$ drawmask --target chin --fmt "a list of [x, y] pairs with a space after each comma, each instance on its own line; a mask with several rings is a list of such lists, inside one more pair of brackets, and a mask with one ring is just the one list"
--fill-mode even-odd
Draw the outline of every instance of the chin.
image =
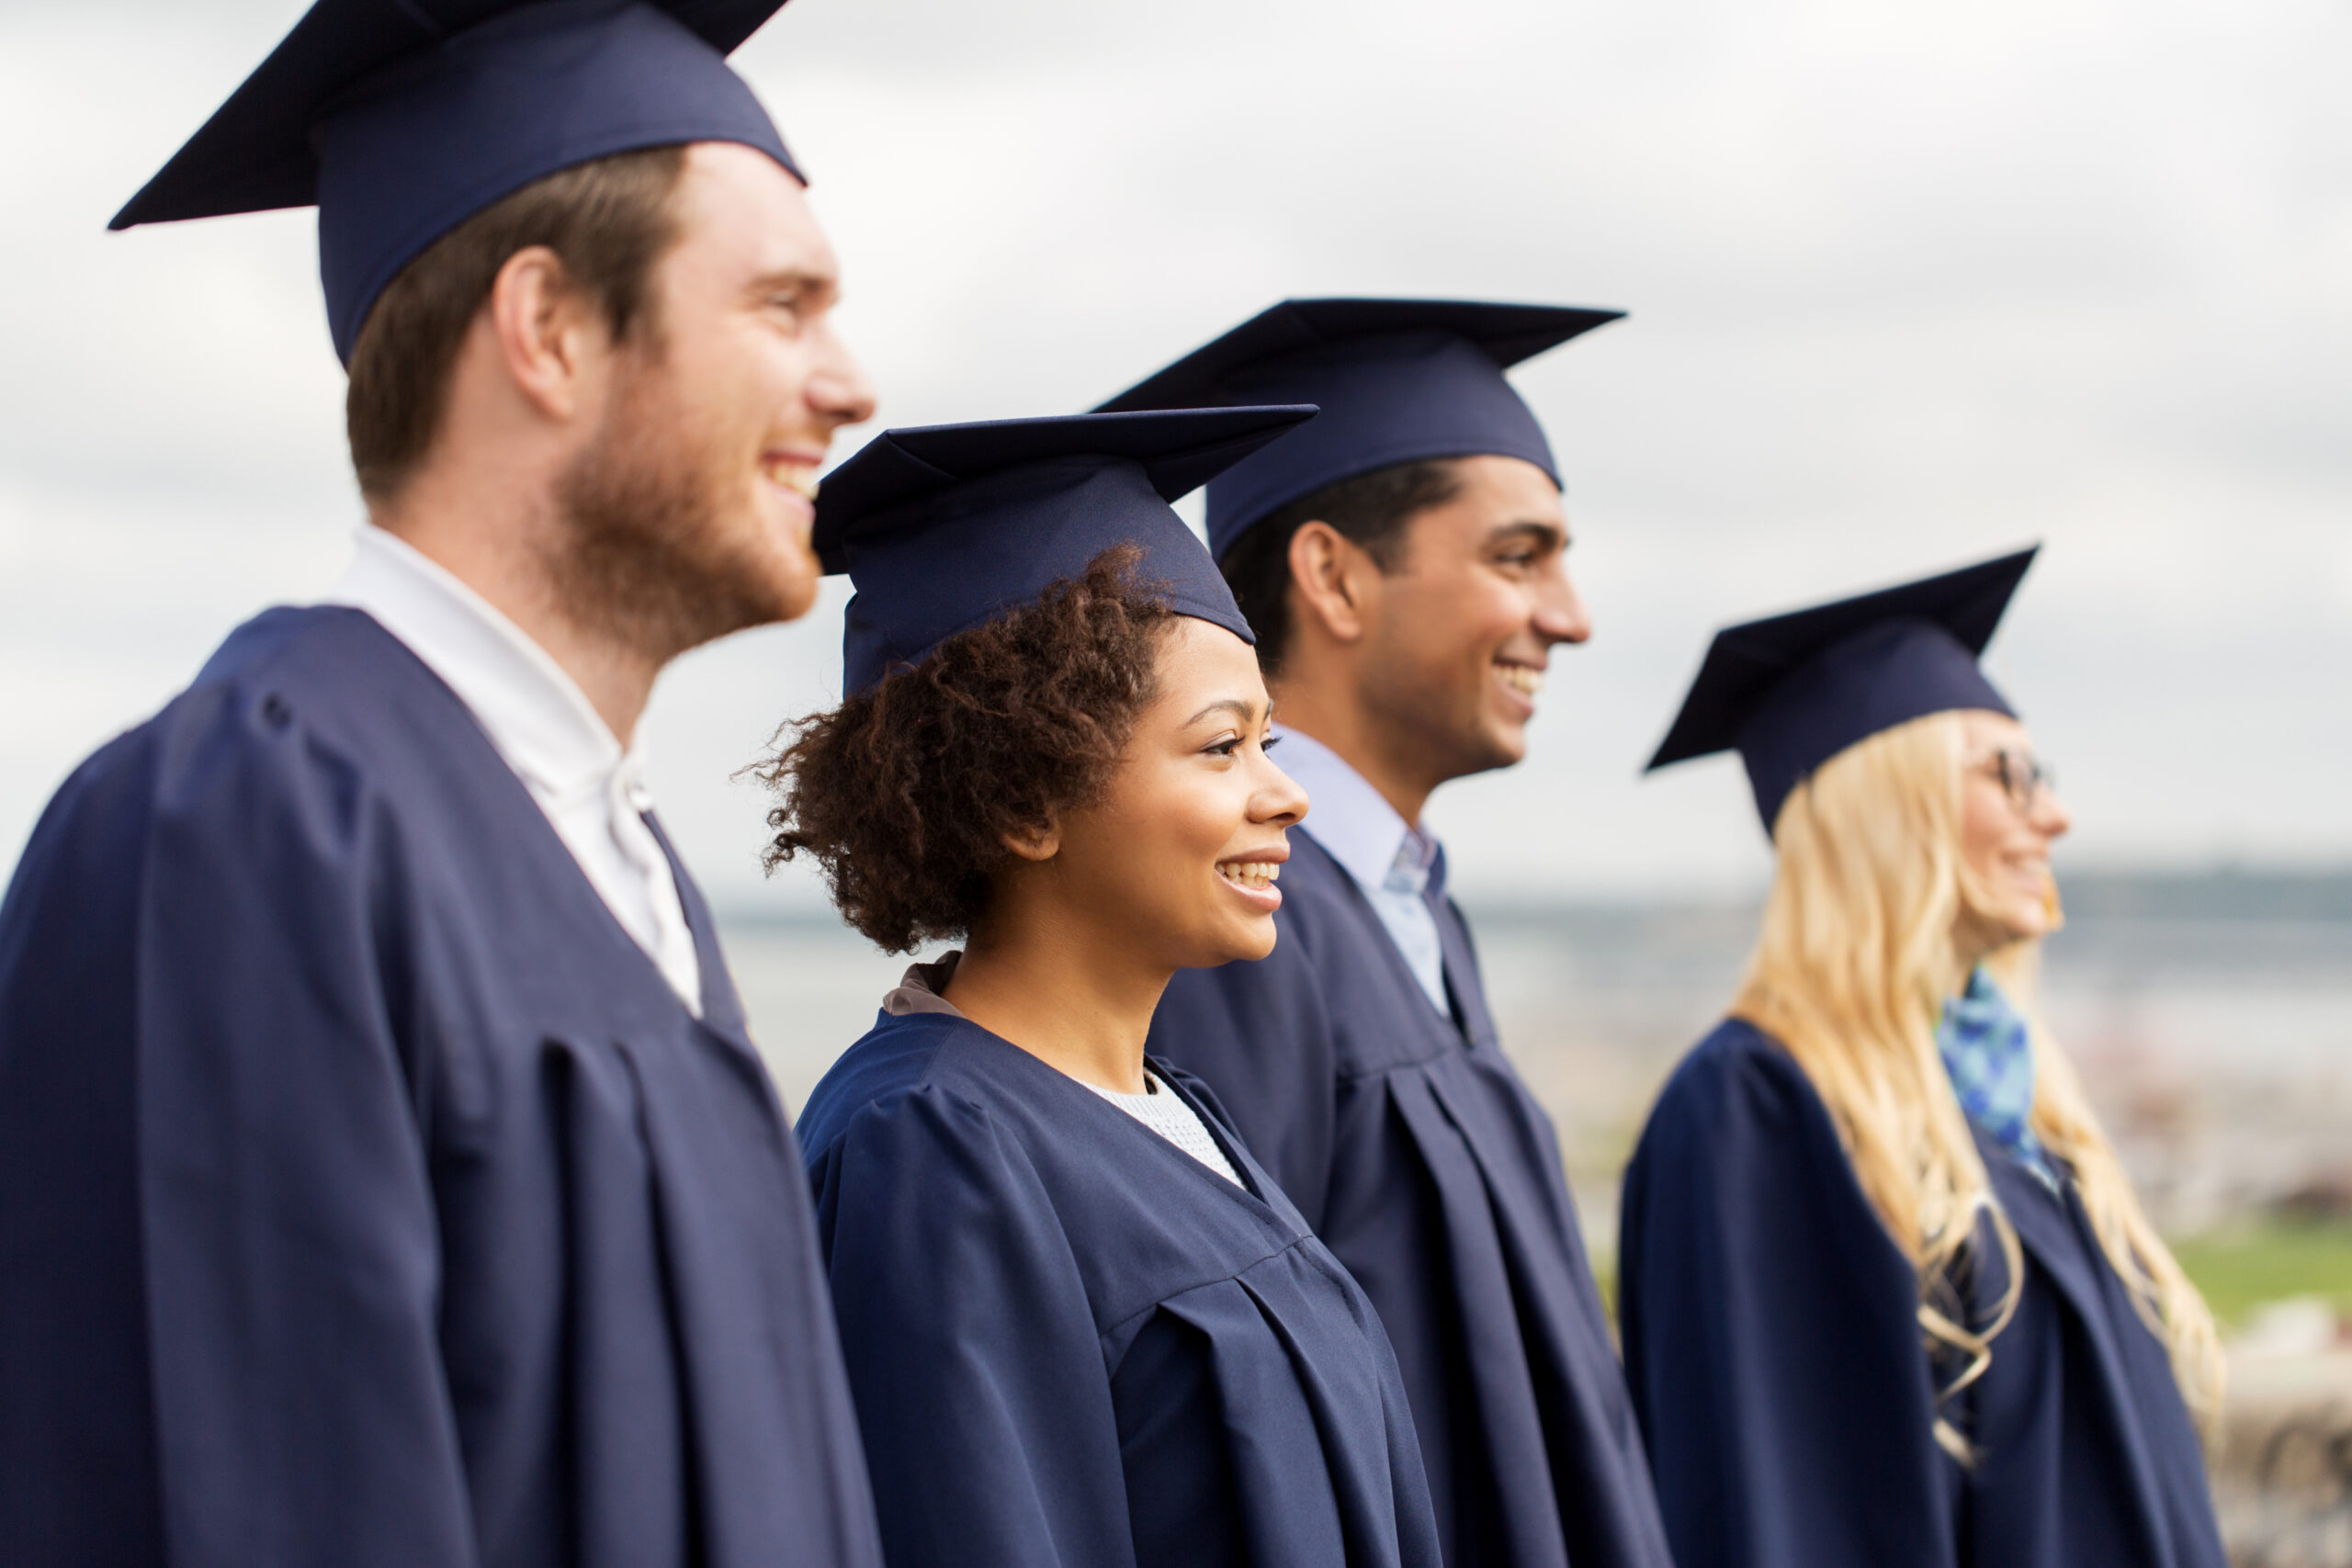
[[1526, 753], [1527, 746], [1524, 728], [1497, 728], [1486, 729], [1476, 737], [1474, 765], [1464, 772], [1474, 773], [1511, 767], [1522, 761]]
[[2012, 910], [2002, 921], [2002, 945], [2006, 947], [2041, 940], [2049, 934], [2052, 926], [2038, 908], [2030, 910]]
[[1269, 921], [1269, 926], [1261, 938], [1250, 942], [1245, 951], [1236, 953], [1233, 956], [1234, 960], [1253, 962], [1266, 958], [1274, 951], [1278, 941], [1277, 934]]
[[817, 598], [822, 572], [814, 556], [804, 547], [776, 543], [772, 533], [744, 564], [747, 571], [756, 576], [760, 585], [757, 599], [768, 623], [795, 620], [808, 613]]
[[1185, 967], [1212, 968], [1229, 963], [1261, 960], [1272, 953], [1277, 943], [1277, 930], [1272, 915], [1245, 928], [1222, 933], [1219, 940], [1205, 944], [1196, 960]]
[[779, 575], [774, 584], [771, 598], [775, 612], [771, 619], [780, 622], [796, 620], [807, 615], [814, 605], [818, 595], [819, 577], [812, 570]]

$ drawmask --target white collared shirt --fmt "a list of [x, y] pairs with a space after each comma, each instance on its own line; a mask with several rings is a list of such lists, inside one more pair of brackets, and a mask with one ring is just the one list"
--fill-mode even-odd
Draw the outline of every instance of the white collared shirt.
[[1350, 763], [1311, 736], [1277, 725], [1281, 746], [1272, 760], [1307, 793], [1312, 805], [1303, 827], [1356, 881], [1419, 985], [1441, 1013], [1451, 1016], [1442, 967], [1442, 951], [1435, 918], [1423, 896], [1440, 846], [1434, 839], [1408, 822]]
[[541, 647], [461, 581], [396, 536], [371, 525], [359, 528], [354, 559], [326, 602], [361, 609], [401, 642], [464, 702], [549, 821], [606, 907], [695, 1017], [702, 1011], [699, 964], [671, 865], [644, 815], [652, 807], [636, 748], [625, 750], [580, 688]]

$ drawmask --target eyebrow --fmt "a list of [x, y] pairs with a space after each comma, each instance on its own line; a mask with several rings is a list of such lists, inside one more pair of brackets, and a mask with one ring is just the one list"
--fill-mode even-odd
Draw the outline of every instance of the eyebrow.
[[1487, 542], [1491, 546], [1522, 536], [1533, 536], [1556, 548], [1566, 548], [1571, 541], [1571, 536], [1565, 525], [1545, 519], [1523, 519], [1502, 524], [1491, 530]]
[[840, 289], [838, 276], [830, 272], [798, 267], [786, 267], [761, 274], [750, 285], [751, 293], [763, 296], [786, 289], [805, 292], [828, 304], [838, 302]]
[[1227, 698], [1213, 702], [1197, 712], [1185, 722], [1188, 727], [1220, 712], [1228, 712], [1244, 724], [1248, 723], [1256, 716], [1257, 707], [1254, 703], [1239, 698]]

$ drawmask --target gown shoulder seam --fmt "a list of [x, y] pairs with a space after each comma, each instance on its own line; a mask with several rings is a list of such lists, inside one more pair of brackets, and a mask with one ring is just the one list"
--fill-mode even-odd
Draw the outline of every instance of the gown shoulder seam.
[[1303, 1234], [1226, 1270], [1207, 1275], [1168, 1291], [1152, 1301], [1102, 1327], [1101, 1336], [1107, 1338], [1164, 1306], [1170, 1301], [1206, 1287], [1239, 1279], [1266, 1262], [1299, 1249], [1314, 1239], [1311, 1234]]

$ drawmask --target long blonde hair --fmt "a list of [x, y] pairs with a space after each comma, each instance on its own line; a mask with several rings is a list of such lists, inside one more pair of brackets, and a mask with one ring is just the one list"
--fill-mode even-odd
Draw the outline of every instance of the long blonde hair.
[[[1776, 1038], [1798, 1063], [1831, 1113], [1861, 1190], [1919, 1276], [1918, 1318], [1928, 1352], [1962, 1364], [1939, 1392], [1940, 1403], [1982, 1375], [2023, 1282], [2016, 1233], [1995, 1201], [1987, 1174], [1943, 1066], [1935, 1037], [1943, 1005], [1967, 980], [1952, 936], [1962, 912], [1988, 908], [1960, 854], [1965, 734], [1962, 715], [1942, 712], [1877, 733], [1828, 761], [1788, 796], [1773, 827], [1778, 863], [1758, 942], [1732, 1012]], [[2191, 1412], [2209, 1427], [2219, 1408], [2222, 1367], [2211, 1314], [2144, 1214], [2071, 1066], [2042, 1024], [2034, 1005], [2040, 942], [2028, 941], [1996, 951], [1984, 965], [2029, 1021], [2036, 1072], [2030, 1125], [2048, 1153], [2069, 1168], [2096, 1235], [2145, 1324], [2167, 1347], [2176, 1380]], [[1971, 1321], [1959, 1275], [1983, 1221], [2007, 1260], [2007, 1290], [1989, 1320]], [[1972, 1461], [1973, 1448], [1939, 1412], [1934, 1436], [1954, 1456]]]

